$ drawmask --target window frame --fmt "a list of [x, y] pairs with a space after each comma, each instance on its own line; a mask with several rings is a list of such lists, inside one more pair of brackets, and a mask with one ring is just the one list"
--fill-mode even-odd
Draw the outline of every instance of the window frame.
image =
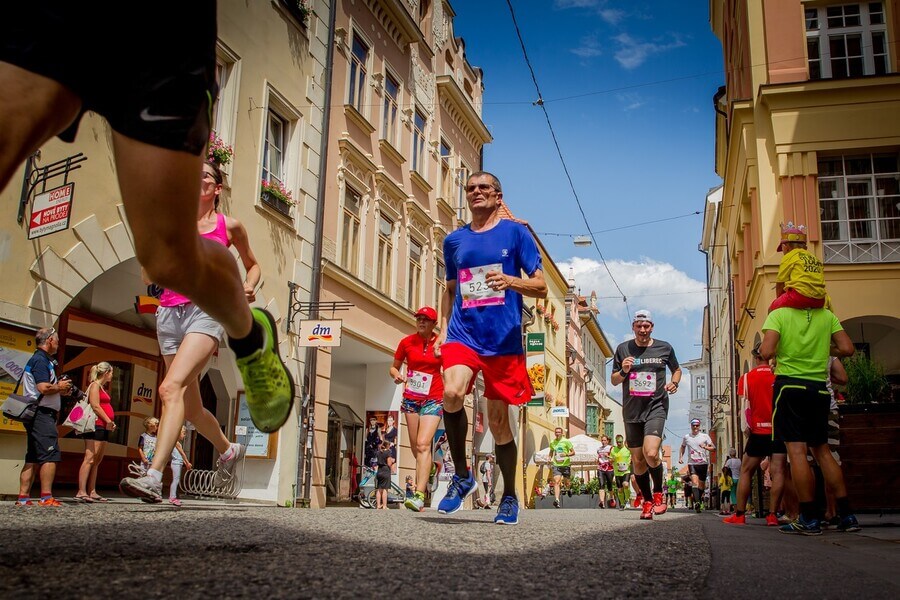
[[[397, 221], [381, 211], [376, 218], [376, 242], [374, 287], [386, 296], [391, 297], [391, 290], [393, 283], [393, 257], [395, 248], [394, 235], [396, 231]], [[384, 223], [389, 224], [390, 233], [384, 233], [383, 228]]]
[[[363, 195], [351, 185], [345, 184], [341, 204], [341, 221], [340, 225], [341, 239], [339, 250], [338, 264], [343, 268], [355, 276], [359, 277], [360, 251], [360, 241], [362, 220], [361, 215], [363, 211]], [[356, 212], [349, 210], [347, 200], [349, 196], [355, 197]], [[352, 237], [347, 233], [353, 233]]]
[[[423, 276], [425, 260], [425, 243], [414, 237], [409, 237], [407, 285], [407, 305], [410, 309], [416, 310], [423, 305]], [[419, 257], [417, 261], [413, 257], [413, 249], [415, 245], [419, 248]]]
[[[396, 77], [390, 69], [385, 69], [383, 89], [382, 114], [382, 138], [395, 148], [399, 145], [399, 136], [398, 132], [400, 111], [403, 87], [399, 77]], [[388, 85], [390, 81], [396, 84], [396, 96], [391, 96], [388, 91]], [[388, 123], [388, 109], [392, 109], [390, 123]]]
[[[824, 262], [830, 264], [900, 262], [900, 171], [900, 153], [861, 153], [820, 157], [817, 190], [820, 212], [820, 226]], [[879, 159], [892, 161], [894, 170], [885, 170], [877, 165]], [[865, 158], [867, 172], [859, 172], [863, 162]], [[839, 158], [840, 173], [833, 172]], [[889, 231], [896, 231], [896, 237], [890, 237]]]
[[[373, 45], [370, 41], [357, 30], [353, 29], [350, 36], [350, 43], [348, 51], [347, 97], [346, 102], [364, 116], [369, 85], [370, 69]], [[356, 53], [356, 44], [357, 40], [364, 46], [366, 51], [364, 60], [360, 60]], [[361, 73], [361, 78], [357, 81], [358, 74]]]
[[[887, 74], [891, 72], [890, 54], [887, 50], [889, 43], [887, 24], [885, 22], [885, 8], [883, 2], [861, 2], [832, 5], [806, 7], [804, 13], [804, 22], [807, 45], [807, 62], [810, 80], [839, 79]], [[840, 17], [844, 24], [849, 16], [846, 12], [847, 7], [858, 7], [859, 24], [837, 26], [832, 23], [838, 16], [827, 14], [834, 9], [842, 9]], [[859, 36], [860, 54], [849, 55], [849, 36]], [[840, 38], [844, 56], [833, 56], [833, 46]], [[852, 61], [861, 60], [861, 73], [851, 72]], [[874, 41], [876, 37], [882, 40], [882, 53], [875, 54]], [[835, 75], [835, 66], [843, 61], [845, 74]], [[872, 23], [872, 15], [881, 15], [879, 23]], [[872, 11], [873, 5], [880, 5], [880, 12]], [[817, 49], [817, 57], [812, 56], [813, 48]]]
[[[411, 169], [424, 178], [426, 177], [426, 161], [427, 157], [426, 152], [427, 134], [428, 118], [424, 111], [417, 105], [413, 108], [412, 122], [411, 159]], [[422, 125], [420, 129], [418, 121], [421, 118]]]

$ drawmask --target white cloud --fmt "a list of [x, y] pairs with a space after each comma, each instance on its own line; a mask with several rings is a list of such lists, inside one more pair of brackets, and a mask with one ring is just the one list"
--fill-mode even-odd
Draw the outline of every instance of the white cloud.
[[584, 8], [597, 6], [600, 2], [600, 0], [555, 0], [555, 6], [560, 9], [579, 8]]
[[[658, 315], [677, 318], [686, 321], [690, 312], [701, 310], [706, 303], [705, 283], [691, 278], [671, 264], [643, 257], [636, 261], [606, 260], [609, 269], [628, 299], [628, 304], [632, 310], [647, 309]], [[573, 258], [558, 264], [563, 273], [567, 273], [569, 268], [573, 270], [577, 288], [583, 296], [590, 296], [592, 291], [597, 291], [599, 313], [625, 319], [626, 308], [606, 270], [598, 260], [583, 258]]]
[[617, 99], [624, 105], [622, 110], [626, 111], [636, 110], [647, 103], [636, 93], [621, 93], [617, 95]]
[[569, 50], [574, 54], [582, 58], [590, 58], [599, 56], [603, 53], [599, 43], [595, 36], [588, 36], [581, 39], [579, 47]]
[[626, 13], [623, 11], [618, 9], [604, 8], [599, 11], [599, 14], [604, 21], [611, 25], [616, 25], [620, 23], [624, 18]]
[[619, 48], [615, 53], [615, 58], [624, 69], [632, 69], [636, 68], [642, 64], [652, 55], [687, 45], [680, 38], [676, 36], [669, 42], [643, 42], [635, 39], [627, 33], [623, 33], [613, 38], [619, 44]]

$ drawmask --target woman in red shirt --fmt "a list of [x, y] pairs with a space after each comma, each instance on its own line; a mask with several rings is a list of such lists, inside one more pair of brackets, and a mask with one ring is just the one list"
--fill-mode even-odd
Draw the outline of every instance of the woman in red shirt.
[[110, 435], [115, 430], [114, 413], [110, 396], [107, 390], [113, 376], [113, 367], [107, 362], [100, 362], [90, 369], [90, 381], [86, 394], [96, 416], [95, 431], [86, 433], [82, 436], [85, 442], [85, 455], [79, 471], [79, 488], [75, 498], [80, 501], [89, 503], [94, 502], [108, 502], [96, 490], [96, 481], [99, 466], [103, 459]]
[[[406, 498], [404, 505], [411, 510], [419, 512], [424, 510], [426, 489], [432, 461], [432, 442], [443, 413], [443, 387], [440, 358], [435, 356], [434, 345], [437, 336], [433, 333], [437, 322], [437, 311], [433, 308], [425, 305], [416, 312], [416, 332], [400, 341], [389, 372], [395, 383], [405, 385], [401, 409], [405, 413], [411, 449], [416, 462], [416, 488], [413, 496]], [[406, 369], [400, 370], [405, 361]]]

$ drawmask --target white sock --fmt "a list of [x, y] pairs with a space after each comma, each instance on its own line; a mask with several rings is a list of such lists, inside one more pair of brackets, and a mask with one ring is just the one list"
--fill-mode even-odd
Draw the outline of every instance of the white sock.
[[147, 473], [156, 483], [161, 484], [163, 473], [160, 471], [153, 469], [149, 469]]
[[231, 443], [228, 450], [220, 456], [220, 460], [227, 461], [231, 459], [234, 455], [236, 451], [236, 446], [239, 445], [235, 443]]

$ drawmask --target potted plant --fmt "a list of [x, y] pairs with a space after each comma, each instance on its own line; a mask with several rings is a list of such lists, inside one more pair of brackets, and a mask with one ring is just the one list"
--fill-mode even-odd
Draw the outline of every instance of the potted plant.
[[227, 165], [233, 160], [234, 152], [233, 147], [225, 143], [222, 139], [218, 137], [215, 131], [211, 131], [208, 145], [207, 158], [208, 161], [217, 163], [221, 168]]
[[[896, 440], [900, 439], [900, 403], [893, 401], [890, 384], [884, 375], [883, 367], [860, 351], [843, 361], [847, 375], [846, 402], [839, 405], [839, 451], [851, 505], [856, 511], [865, 512], [900, 511], [900, 480], [898, 462], [892, 459], [896, 454]], [[873, 493], [872, 482], [879, 482], [879, 493]]]
[[309, 16], [312, 11], [309, 0], [281, 0], [281, 2], [285, 7], [304, 27], [307, 25]]
[[265, 203], [286, 216], [290, 216], [291, 207], [295, 204], [291, 192], [286, 188], [282, 182], [275, 181], [271, 182], [265, 179], [261, 181], [261, 200]]

